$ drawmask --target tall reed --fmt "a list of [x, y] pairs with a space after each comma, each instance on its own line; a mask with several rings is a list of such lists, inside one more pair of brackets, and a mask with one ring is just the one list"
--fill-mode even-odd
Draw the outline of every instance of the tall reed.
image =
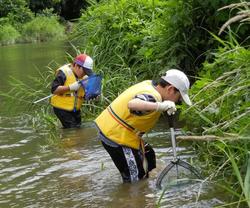
[[[222, 40], [215, 36], [224, 46], [220, 48], [213, 54], [215, 59], [211, 62], [205, 62], [203, 68], [191, 90], [191, 98], [195, 104], [191, 107], [183, 109], [182, 115], [187, 122], [186, 127], [194, 133], [206, 135], [207, 134], [213, 134], [220, 135], [226, 139], [222, 141], [199, 143], [196, 144], [197, 151], [201, 164], [207, 175], [210, 175], [210, 180], [216, 180], [218, 185], [230, 193], [229, 203], [228, 207], [231, 203], [243, 206], [250, 205], [249, 191], [250, 185], [249, 165], [250, 133], [250, 51], [240, 46], [235, 42], [227, 42]], [[214, 170], [219, 170], [215, 175]], [[230, 138], [228, 141], [226, 138]]]

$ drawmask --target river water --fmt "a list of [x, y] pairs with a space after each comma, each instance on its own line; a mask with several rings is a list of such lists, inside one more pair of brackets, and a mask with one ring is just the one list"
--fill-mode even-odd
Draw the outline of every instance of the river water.
[[[200, 183], [186, 185], [179, 188], [170, 188], [162, 195], [162, 190], [156, 189], [155, 184], [158, 174], [172, 158], [172, 151], [170, 143], [170, 135], [166, 124], [163, 119], [145, 138], [155, 149], [157, 160], [157, 168], [152, 171], [148, 179], [132, 184], [123, 184], [118, 171], [97, 138], [97, 133], [92, 122], [84, 122], [81, 129], [59, 129], [55, 130], [45, 129], [37, 131], [32, 125], [32, 116], [26, 113], [18, 112], [11, 116], [2, 106], [0, 114], [0, 207], [26, 207], [30, 208], [37, 207], [91, 207], [96, 208], [105, 207], [129, 207], [133, 208], [156, 207], [160, 198], [160, 207], [214, 207], [222, 204], [223, 195], [210, 184]], [[69, 49], [65, 43], [44, 43], [42, 44], [30, 44], [0, 47], [0, 54], [1, 59], [0, 68], [1, 91], [8, 90], [10, 86], [8, 82], [10, 75], [25, 81], [28, 75], [36, 76], [36, 67], [44, 68], [53, 61], [64, 64], [65, 51]], [[177, 150], [182, 160], [189, 161], [195, 157], [195, 151], [187, 144], [179, 143]], [[0, 101], [4, 101], [1, 96]]]

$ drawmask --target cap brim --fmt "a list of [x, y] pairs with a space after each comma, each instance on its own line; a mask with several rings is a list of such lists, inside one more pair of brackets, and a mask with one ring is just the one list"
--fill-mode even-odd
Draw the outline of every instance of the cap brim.
[[192, 103], [187, 93], [182, 92], [181, 90], [180, 92], [181, 96], [185, 103], [190, 106], [192, 105]]

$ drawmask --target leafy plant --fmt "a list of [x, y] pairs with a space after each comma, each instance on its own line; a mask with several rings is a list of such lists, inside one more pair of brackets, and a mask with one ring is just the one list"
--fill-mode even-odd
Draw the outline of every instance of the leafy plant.
[[201, 76], [192, 87], [191, 92], [193, 95], [192, 99], [194, 102], [194, 106], [183, 112], [189, 120], [195, 116], [194, 126], [196, 126], [202, 134], [212, 133], [239, 133], [246, 136], [249, 132], [249, 119], [250, 109], [249, 98], [250, 96], [249, 91], [250, 83], [249, 79], [250, 73], [250, 53], [247, 49], [237, 46], [229, 51], [228, 48], [219, 49], [215, 56], [214, 62], [212, 63], [205, 62], [204, 67], [200, 75]]
[[27, 23], [23, 26], [23, 35], [27, 42], [28, 41], [34, 42], [39, 41], [58, 40], [65, 38], [64, 31], [64, 27], [58, 23], [57, 18], [56, 16], [49, 17], [43, 16], [38, 16], [31, 21]]
[[23, 24], [31, 20], [34, 16], [30, 9], [29, 9], [26, 1], [24, 0], [15, 0], [15, 2], [14, 2], [11, 0], [1, 0], [0, 3], [0, 17], [7, 17], [9, 21], [8, 23], [15, 27], [20, 33], [21, 29], [22, 24]]
[[2, 45], [6, 45], [15, 43], [16, 40], [20, 37], [20, 33], [12, 26], [8, 24], [4, 24], [6, 25], [0, 25], [0, 42]]
[[233, 17], [232, 17], [224, 23], [222, 27], [220, 28], [219, 35], [228, 27], [233, 23], [236, 22], [244, 23], [245, 22], [250, 21], [250, 7], [249, 9], [250, 3], [248, 2], [240, 2], [242, 3], [237, 3], [228, 5], [223, 7], [218, 10], [219, 11], [226, 9], [232, 9], [230, 10], [236, 9], [238, 10], [237, 14]]
[[[230, 41], [224, 41], [212, 33], [212, 36], [223, 45], [213, 53], [213, 61], [209, 62], [204, 62], [203, 67], [191, 89], [192, 98], [194, 105], [189, 108], [183, 107], [182, 117], [185, 117], [187, 128], [199, 134], [214, 134], [221, 135], [225, 140], [221, 141], [200, 143], [195, 145], [200, 161], [210, 180], [216, 181], [216, 184], [227, 191], [230, 195], [228, 202], [225, 206], [250, 206], [249, 202], [249, 156], [250, 140], [249, 136], [250, 114], [250, 96], [249, 92], [250, 86], [250, 51], [246, 48], [240, 46], [230, 32]], [[190, 125], [192, 119], [192, 126]]]

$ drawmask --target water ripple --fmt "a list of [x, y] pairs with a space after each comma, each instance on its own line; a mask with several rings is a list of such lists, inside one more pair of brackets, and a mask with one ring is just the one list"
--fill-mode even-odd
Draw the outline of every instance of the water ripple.
[[[148, 180], [144, 180], [134, 184], [123, 184], [119, 173], [108, 154], [96, 138], [96, 131], [91, 124], [86, 124], [84, 129], [66, 130], [59, 131], [61, 142], [50, 145], [47, 139], [48, 135], [45, 131], [37, 133], [29, 126], [29, 117], [22, 116], [10, 119], [0, 117], [0, 132], [1, 136], [0, 145], [0, 207], [10, 207], [14, 208], [25, 207], [31, 208], [42, 207], [89, 207], [93, 208], [108, 207], [132, 207], [140, 207], [151, 208], [155, 206], [162, 192], [155, 190], [155, 181], [158, 174], [172, 158], [172, 149], [170, 146], [169, 132], [157, 130], [147, 135], [147, 139], [154, 147], [157, 158], [157, 168], [152, 171]], [[180, 207], [185, 208], [197, 205], [205, 207], [211, 205], [219, 204], [220, 202], [209, 188], [204, 188], [200, 194], [199, 189], [194, 187], [190, 187], [177, 191], [172, 190], [165, 193], [161, 202], [161, 207]], [[179, 146], [177, 149], [178, 153], [183, 161], [195, 157], [194, 151], [185, 146]], [[195, 202], [198, 193], [204, 198]]]

